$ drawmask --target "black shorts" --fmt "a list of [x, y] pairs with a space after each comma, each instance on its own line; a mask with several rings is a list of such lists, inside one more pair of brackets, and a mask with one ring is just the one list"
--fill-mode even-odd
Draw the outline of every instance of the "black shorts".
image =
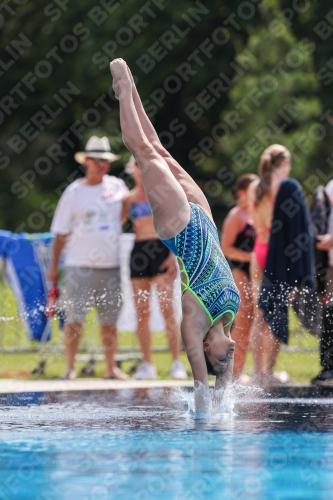
[[152, 240], [136, 241], [132, 250], [130, 262], [131, 278], [152, 277], [161, 274], [166, 271], [161, 271], [160, 267], [163, 262], [169, 255], [169, 249], [158, 239], [150, 239]]

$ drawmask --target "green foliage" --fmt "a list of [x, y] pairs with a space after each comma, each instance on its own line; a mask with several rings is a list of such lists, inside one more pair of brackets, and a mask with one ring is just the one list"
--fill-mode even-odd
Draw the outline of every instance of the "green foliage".
[[313, 58], [314, 44], [305, 39], [299, 42], [291, 32], [286, 21], [282, 19], [276, 24], [277, 8], [272, 6], [273, 2], [265, 2], [261, 8], [264, 25], [258, 28], [250, 27], [247, 50], [236, 56], [236, 62], [239, 67], [247, 70], [232, 87], [229, 93], [230, 103], [221, 118], [228, 128], [228, 133], [222, 140], [222, 148], [226, 156], [231, 159], [231, 167], [236, 177], [244, 172], [256, 172], [258, 167], [258, 158], [265, 148], [274, 142], [285, 145], [292, 152], [292, 176], [302, 180], [311, 170], [311, 159], [316, 150], [318, 140], [314, 128], [321, 111], [321, 103], [316, 94], [319, 87], [314, 71]]
[[[231, 169], [237, 176], [243, 169], [233, 159], [257, 131], [270, 121], [282, 125], [284, 118], [278, 113], [294, 99], [299, 103], [286, 129], [273, 139], [291, 148], [296, 144], [293, 154], [294, 176], [304, 182], [314, 162], [319, 162], [324, 174], [331, 173], [332, 169], [326, 159], [331, 153], [332, 131], [328, 126], [326, 138], [322, 142], [309, 132], [319, 113], [333, 107], [330, 77], [316, 75], [331, 59], [331, 38], [322, 41], [314, 29], [329, 9], [324, 0], [291, 7], [285, 0], [267, 0], [263, 2], [243, 2], [239, 0], [206, 3], [198, 1], [180, 0], [176, 2], [140, 2], [136, 0], [97, 2], [83, 0], [75, 6], [65, 2], [49, 3], [37, 0], [19, 5], [13, 2], [12, 11], [4, 9], [5, 23], [1, 27], [1, 86], [3, 99], [0, 109], [1, 139], [0, 146], [0, 227], [11, 230], [42, 231], [49, 229], [53, 207], [65, 185], [83, 173], [72, 157], [74, 152], [82, 148], [91, 134], [108, 135], [121, 160], [112, 167], [115, 174], [122, 175], [127, 153], [120, 140], [118, 104], [113, 97], [108, 62], [114, 57], [124, 57], [135, 75], [140, 93], [163, 141], [170, 151], [191, 174], [208, 196], [217, 222], [221, 222], [233, 177], [224, 178]], [[261, 106], [250, 105], [251, 114], [238, 110], [246, 122], [219, 142], [223, 131], [215, 129], [245, 96], [269, 74], [281, 60], [287, 74], [273, 73], [278, 82], [277, 90], [260, 97]], [[265, 145], [262, 141], [251, 153], [250, 163], [244, 168], [256, 170], [259, 156]], [[301, 66], [289, 67], [285, 60], [293, 49], [298, 51], [303, 59]], [[13, 146], [14, 135], [27, 144], [22, 148]], [[44, 123], [36, 121], [36, 112], [47, 114]], [[71, 128], [78, 120], [83, 129], [74, 133]], [[304, 134], [306, 153], [299, 145]], [[27, 46], [16, 46], [23, 36]], [[171, 33], [174, 37], [171, 46], [166, 41]], [[199, 112], [194, 116], [190, 110], [194, 108]], [[45, 107], [55, 115], [52, 119]]]
[[305, 183], [310, 192], [319, 183], [324, 184], [333, 177], [333, 157], [332, 153], [333, 125], [332, 113], [333, 109], [333, 69], [332, 46], [333, 35], [332, 16], [332, 5], [324, 0], [319, 0], [305, 4], [300, 9], [296, 9], [291, 13], [289, 12], [290, 4], [289, 0], [281, 0], [281, 16], [285, 16], [290, 18], [289, 23], [293, 34], [300, 40], [305, 37], [315, 46], [315, 51], [313, 55], [313, 61], [318, 88], [316, 94], [320, 101], [322, 106], [323, 114], [319, 121], [326, 129], [321, 140], [317, 142], [317, 146], [312, 159], [312, 175]]

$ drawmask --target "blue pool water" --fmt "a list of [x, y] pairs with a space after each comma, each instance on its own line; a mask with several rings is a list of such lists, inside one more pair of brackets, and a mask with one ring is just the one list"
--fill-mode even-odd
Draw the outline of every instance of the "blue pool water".
[[42, 394], [22, 394], [0, 397], [0, 500], [42, 500], [71, 499], [90, 500], [117, 499], [143, 500], [154, 499], [215, 500], [270, 499], [274, 500], [295, 499], [333, 499], [333, 399], [297, 399], [285, 398], [273, 399], [256, 393], [237, 396], [233, 410], [220, 408], [208, 418], [195, 418], [188, 409], [193, 396], [177, 390], [163, 389], [145, 390], [141, 389], [92, 393]]

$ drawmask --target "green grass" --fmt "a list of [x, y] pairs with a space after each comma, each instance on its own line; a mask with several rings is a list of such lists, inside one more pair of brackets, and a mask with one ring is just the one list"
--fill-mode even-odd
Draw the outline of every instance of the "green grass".
[[[57, 350], [60, 354], [46, 354], [47, 363], [44, 376], [34, 376], [18, 372], [29, 372], [37, 366], [44, 355], [39, 353], [5, 353], [1, 350], [15, 347], [21, 349], [39, 349], [40, 345], [36, 342], [29, 342], [23, 324], [19, 317], [16, 302], [11, 290], [0, 281], [0, 378], [11, 376], [33, 379], [40, 378], [57, 378], [64, 372], [66, 367], [63, 349], [62, 335], [57, 319], [52, 320], [52, 341], [46, 344], [46, 348]], [[96, 348], [100, 348], [99, 331], [95, 312], [91, 311], [85, 323], [81, 346], [85, 351], [89, 350], [89, 344]], [[171, 355], [167, 352], [153, 353], [153, 361], [157, 366], [159, 378], [168, 378], [171, 362]], [[122, 347], [133, 347], [138, 348], [138, 343], [134, 332], [119, 332], [118, 345]], [[156, 332], [153, 338], [154, 346], [167, 347], [166, 338], [164, 332]], [[96, 362], [95, 377], [103, 377], [105, 369], [105, 362]], [[135, 360], [122, 363], [122, 369], [127, 372], [136, 364]], [[181, 352], [181, 359], [190, 375], [190, 367], [185, 354]], [[78, 361], [76, 365], [78, 374], [86, 362]]]
[[[38, 349], [39, 345], [29, 342], [22, 323], [19, 317], [15, 300], [10, 289], [0, 281], [0, 295], [1, 299], [0, 306], [0, 378], [10, 376], [33, 379], [40, 378], [50, 379], [59, 377], [64, 371], [66, 366], [64, 357], [62, 353], [62, 344], [61, 333], [56, 319], [52, 323], [52, 340], [47, 347], [55, 346], [61, 354], [48, 354], [46, 367], [44, 376], [34, 376], [27, 373], [37, 366], [42, 356], [38, 353], [3, 353], [1, 349], [5, 348], [18, 347], [22, 349], [34, 348]], [[310, 353], [286, 353], [280, 352], [275, 370], [286, 370], [296, 382], [306, 383], [320, 371], [319, 357], [318, 352]], [[317, 338], [309, 334], [300, 326], [294, 313], [290, 311], [290, 345], [301, 348], [313, 348], [318, 350], [318, 342]], [[91, 344], [100, 347], [98, 328], [94, 311], [87, 316], [82, 342], [83, 347], [87, 347]], [[168, 352], [153, 353], [153, 361], [157, 366], [159, 378], [168, 378], [172, 358]], [[119, 332], [119, 346], [137, 347], [138, 343], [134, 332]], [[166, 338], [162, 331], [153, 335], [153, 346], [166, 346]], [[95, 377], [103, 377], [105, 367], [104, 362], [96, 362]], [[251, 354], [248, 352], [245, 369], [245, 373], [251, 374], [253, 365]], [[190, 368], [186, 355], [182, 352], [181, 357], [189, 374], [191, 373]], [[124, 362], [122, 367], [127, 373], [135, 362]], [[77, 372], [83, 367], [86, 362], [77, 362]]]

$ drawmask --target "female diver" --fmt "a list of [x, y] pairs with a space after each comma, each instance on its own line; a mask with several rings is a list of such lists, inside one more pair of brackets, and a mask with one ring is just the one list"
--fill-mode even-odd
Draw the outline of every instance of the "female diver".
[[[207, 391], [209, 385], [208, 374], [216, 375], [215, 389], [223, 388], [227, 381], [231, 379], [235, 345], [230, 336], [230, 328], [240, 304], [240, 297], [229, 267], [221, 250], [217, 230], [213, 220], [209, 205], [203, 193], [190, 176], [165, 149], [160, 142], [156, 132], [145, 112], [129, 69], [123, 59], [115, 59], [109, 64], [113, 79], [113, 89], [120, 102], [120, 120], [123, 142], [132, 153], [136, 160], [140, 169], [145, 190], [152, 212], [154, 225], [157, 235], [178, 258], [182, 280], [182, 305], [183, 317], [181, 327], [181, 333], [196, 385], [200, 382]], [[196, 410], [200, 412], [205, 406], [205, 398], [201, 391], [196, 391]]]

